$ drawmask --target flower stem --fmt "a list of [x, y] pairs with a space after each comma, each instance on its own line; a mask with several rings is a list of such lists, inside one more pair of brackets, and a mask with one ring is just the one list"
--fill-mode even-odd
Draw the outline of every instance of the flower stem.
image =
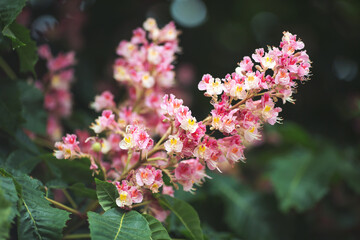
[[49, 198], [45, 197], [46, 201], [47, 200], [59, 208], [61, 208], [70, 212], [81, 217], [82, 218], [83, 218], [83, 214], [77, 210], [76, 210], [65, 205], [63, 205], [63, 204]]
[[146, 205], [150, 203], [152, 201], [144, 201], [144, 202], [132, 205], [132, 208], [134, 208]]
[[91, 238], [90, 234], [69, 234], [71, 235], [66, 235], [62, 238], [65, 239], [78, 239]]
[[4, 71], [10, 79], [15, 80], [17, 77], [13, 70], [10, 67], [2, 57], [0, 55], [0, 66]]
[[64, 189], [62, 190], [65, 196], [73, 208], [76, 209], [79, 207], [77, 205], [69, 193], [66, 189]]

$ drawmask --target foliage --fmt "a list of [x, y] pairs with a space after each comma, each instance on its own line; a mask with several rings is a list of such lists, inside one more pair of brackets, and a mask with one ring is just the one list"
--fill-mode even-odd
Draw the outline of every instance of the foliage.
[[[36, 41], [31, 38], [29, 29], [14, 20], [26, 5], [26, 0], [1, 0], [0, 5], [0, 45], [5, 54], [0, 57], [1, 68], [7, 76], [0, 79], [0, 143], [0, 239], [55, 239], [85, 237], [93, 239], [144, 239], [165, 240], [175, 238], [198, 239], [278, 239], [320, 239], [325, 236], [329, 239], [351, 239], [359, 224], [358, 200], [360, 192], [359, 151], [355, 144], [347, 147], [303, 129], [300, 125], [287, 121], [281, 126], [265, 127], [265, 140], [263, 144], [248, 150], [246, 163], [231, 169], [225, 169], [223, 175], [206, 172], [213, 179], [204, 183], [195, 194], [184, 193], [181, 188], [175, 191], [175, 198], [157, 193], [146, 196], [151, 201], [158, 201], [169, 215], [163, 223], [153, 216], [157, 208], [141, 203], [120, 210], [115, 201], [119, 198], [119, 187], [105, 180], [107, 174], [100, 168], [97, 173], [91, 172], [92, 161], [87, 155], [77, 159], [56, 159], [51, 153], [53, 147], [46, 139], [47, 114], [44, 108], [44, 95], [30, 78], [36, 78], [35, 67], [38, 60]], [[95, 69], [84, 65], [84, 54], [76, 71], [84, 70], [75, 88], [76, 110], [71, 118], [63, 121], [64, 127], [69, 132], [80, 126], [89, 125], [94, 113], [89, 113], [87, 96], [91, 95], [90, 83]], [[166, 185], [172, 185], [173, 166], [163, 177]], [[94, 56], [104, 56], [103, 52], [93, 51]], [[7, 71], [7, 61], [15, 71]], [[219, 34], [226, 40], [230, 34]], [[116, 98], [124, 98], [119, 93]], [[85, 75], [87, 81], [82, 83]], [[15, 51], [19, 58], [14, 57]], [[98, 138], [104, 137], [99, 133]]]

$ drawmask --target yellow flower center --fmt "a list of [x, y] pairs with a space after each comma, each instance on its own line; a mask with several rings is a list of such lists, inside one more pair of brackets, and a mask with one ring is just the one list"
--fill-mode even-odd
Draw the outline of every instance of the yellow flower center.
[[194, 125], [195, 123], [194, 119], [190, 118], [189, 120], [188, 118], [188, 124], [190, 125]]
[[206, 147], [204, 145], [200, 145], [199, 147], [199, 151], [203, 153], [204, 151], [205, 153]]
[[271, 109], [271, 107], [267, 105], [268, 106], [265, 106], [264, 110], [265, 112], [269, 112]]
[[177, 144], [177, 140], [173, 138], [170, 140], [171, 145], [173, 145]]
[[122, 192], [120, 195], [120, 199], [122, 202], [126, 201], [128, 193], [127, 195], [127, 192]]
[[273, 61], [273, 59], [269, 57], [266, 57], [266, 62], [268, 63]]
[[135, 47], [133, 44], [129, 44], [128, 46], [128, 50], [131, 51], [132, 51], [136, 48]]
[[124, 75], [126, 74], [125, 69], [123, 67], [119, 66], [116, 68], [116, 70], [118, 74], [123, 76]]
[[131, 141], [131, 137], [129, 136], [125, 138], [124, 137], [124, 141], [127, 143], [130, 143]]
[[255, 131], [255, 127], [253, 127], [248, 131], [252, 133]]
[[240, 86], [237, 86], [236, 88], [236, 92], [242, 92], [243, 90], [244, 89]]
[[214, 87], [217, 87], [219, 84], [219, 82], [215, 81], [217, 82], [212, 83], [213, 88]]
[[219, 117], [214, 117], [213, 119], [214, 123], [219, 123], [220, 119]]
[[52, 85], [57, 86], [58, 86], [61, 80], [59, 76], [58, 75], [54, 75], [52, 79]]
[[248, 81], [253, 81], [254, 80], [254, 76], [249, 76], [248, 79]]

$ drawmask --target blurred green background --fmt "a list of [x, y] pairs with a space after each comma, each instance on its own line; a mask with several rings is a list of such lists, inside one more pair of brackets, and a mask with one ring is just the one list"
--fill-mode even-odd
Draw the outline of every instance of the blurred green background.
[[[308, 54], [313, 62], [311, 81], [299, 86], [295, 105], [285, 104], [281, 115], [284, 119], [283, 124], [264, 128], [264, 142], [246, 150], [247, 164], [240, 163], [233, 169], [229, 169], [222, 174], [208, 173], [214, 178], [208, 181], [193, 195], [178, 191], [176, 195], [192, 204], [198, 211], [207, 239], [360, 239], [360, 166], [359, 162], [360, 98], [359, 60], [360, 52], [360, 0], [305, 0], [301, 1], [257, 0], [253, 1], [231, 0], [226, 1], [180, 0], [165, 1], [145, 0], [120, 1], [70, 0], [55, 1], [47, 0], [30, 0], [17, 21], [27, 26], [38, 44], [48, 43], [55, 52], [75, 50], [77, 55], [76, 82], [73, 86], [74, 104], [74, 115], [64, 123], [69, 132], [77, 128], [85, 129], [96, 115], [88, 108], [95, 95], [106, 89], [110, 89], [119, 101], [124, 98], [124, 90], [112, 79], [112, 65], [116, 57], [115, 50], [120, 40], [130, 39], [133, 29], [141, 25], [147, 17], [154, 17], [161, 27], [172, 19], [182, 32], [180, 39], [182, 51], [177, 60], [176, 65], [180, 93], [199, 120], [208, 114], [211, 106], [206, 98], [197, 89], [197, 84], [203, 74], [209, 73], [220, 78], [234, 71], [236, 64], [245, 56], [251, 56], [255, 49], [269, 45], [278, 46], [283, 31], [289, 31], [303, 40]], [[174, 219], [170, 218], [168, 223], [174, 236], [182, 236], [182, 229]], [[39, 61], [36, 67], [39, 77], [46, 71], [44, 62]], [[8, 52], [2, 52], [12, 62], [16, 70], [16, 59]]]

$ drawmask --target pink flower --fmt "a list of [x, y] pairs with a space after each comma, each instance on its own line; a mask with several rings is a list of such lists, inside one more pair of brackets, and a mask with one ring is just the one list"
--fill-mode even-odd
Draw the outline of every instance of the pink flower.
[[92, 103], [91, 106], [97, 112], [107, 108], [111, 108], [115, 107], [114, 97], [112, 93], [108, 91], [104, 91], [101, 95], [97, 95], [95, 98], [95, 102]]
[[134, 186], [130, 186], [128, 182], [125, 180], [123, 180], [121, 184], [118, 182], [115, 183], [116, 186], [119, 192], [119, 196], [116, 200], [116, 204], [120, 207], [132, 207], [130, 206], [134, 203], [139, 203], [143, 201], [143, 196], [141, 192]]
[[70, 52], [68, 53], [61, 53], [55, 58], [49, 60], [48, 64], [48, 68], [52, 71], [56, 71], [70, 66], [74, 64], [75, 64], [75, 54], [74, 52]]
[[164, 210], [157, 201], [152, 201], [150, 205], [149, 203], [149, 210], [155, 218], [161, 222], [164, 222], [168, 216], [169, 216], [171, 212], [168, 210]]
[[94, 130], [95, 133], [99, 133], [105, 130], [105, 129], [109, 129], [113, 128], [116, 124], [115, 120], [115, 116], [112, 112], [111, 110], [105, 110], [102, 112], [102, 116], [95, 120], [95, 122], [89, 127]]
[[183, 185], [184, 191], [192, 191], [193, 189], [193, 184], [201, 184], [205, 177], [208, 177], [205, 173], [205, 167], [199, 163], [200, 162], [196, 159], [191, 159], [189, 160], [181, 161], [175, 170], [175, 177], [176, 181]]
[[172, 186], [168, 186], [164, 185], [162, 190], [162, 194], [167, 195], [174, 197], [174, 190]]
[[159, 188], [163, 185], [162, 174], [161, 170], [157, 169], [157, 170], [149, 165], [145, 168], [142, 168], [138, 169], [135, 175], [136, 179], [136, 182], [138, 186], [143, 186], [149, 189], [154, 193], [157, 193]]
[[183, 145], [179, 137], [175, 135], [170, 135], [168, 140], [164, 143], [165, 150], [169, 153], [177, 153], [181, 152]]
[[202, 80], [199, 82], [198, 87], [199, 90], [202, 91], [207, 89], [207, 86], [213, 78], [210, 74], [205, 74], [204, 76], [203, 74]]
[[252, 72], [252, 68], [254, 65], [250, 57], [246, 56], [247, 57], [244, 57], [242, 61], [241, 61], [239, 65], [240, 69], [240, 71]]
[[64, 141], [60, 142], [56, 142], [55, 144], [55, 148], [59, 149], [54, 151], [54, 156], [59, 159], [65, 158], [66, 159], [70, 159], [76, 157], [80, 152], [79, 143], [77, 140], [77, 136], [73, 134], [67, 134], [65, 138], [64, 136], [62, 139]]
[[48, 45], [45, 44], [38, 47], [38, 53], [40, 57], [48, 60], [52, 58], [52, 54], [50, 49]]

